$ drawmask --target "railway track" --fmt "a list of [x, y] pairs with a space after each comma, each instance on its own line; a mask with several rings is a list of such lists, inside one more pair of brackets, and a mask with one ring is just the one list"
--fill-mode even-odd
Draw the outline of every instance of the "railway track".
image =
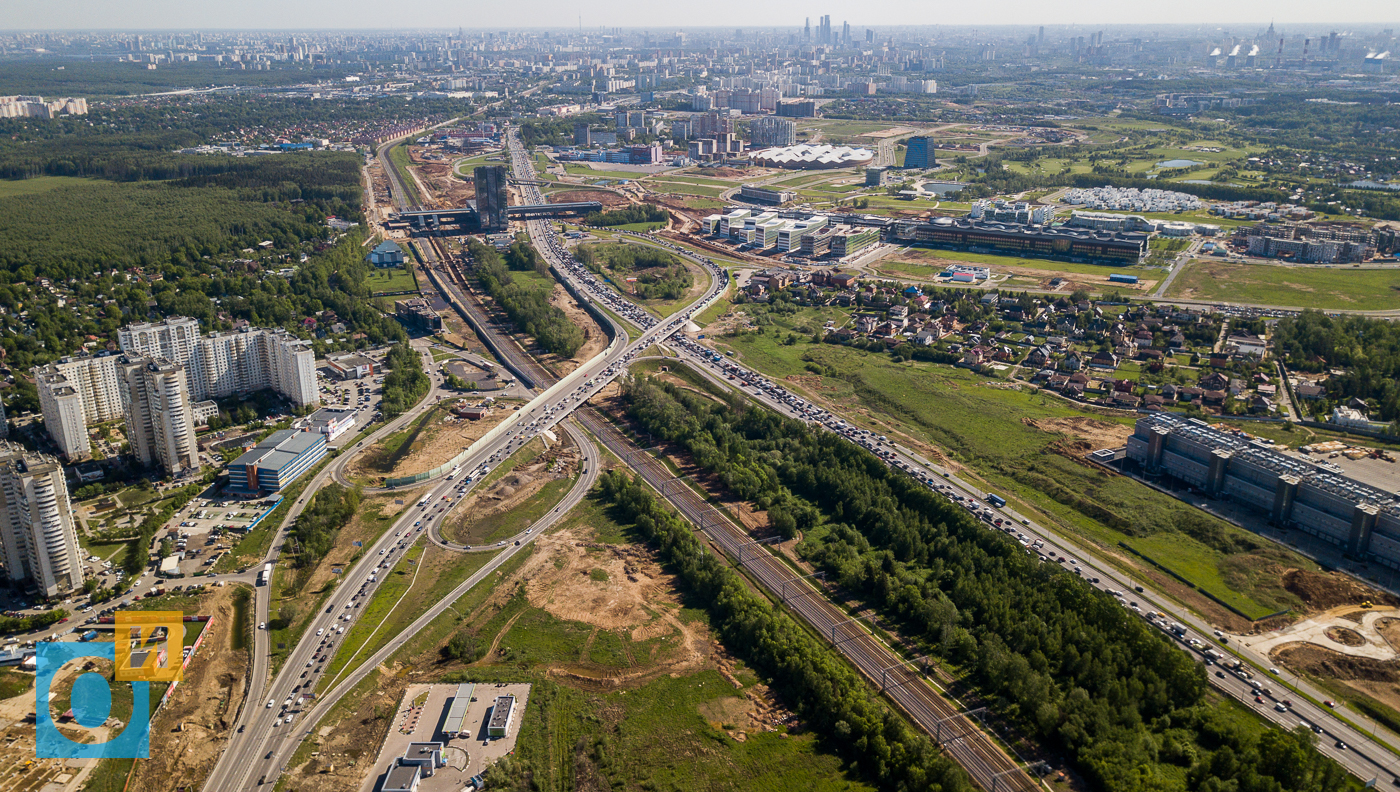
[[763, 542], [750, 537], [653, 457], [646, 453], [591, 407], [576, 412], [579, 421], [606, 447], [626, 463], [764, 587], [823, 636], [968, 772], [975, 782], [989, 792], [1037, 791], [1043, 788], [976, 723], [947, 699], [943, 692], [909, 666], [913, 664], [866, 630], [828, 599], [825, 591], [807, 582], [764, 548]]

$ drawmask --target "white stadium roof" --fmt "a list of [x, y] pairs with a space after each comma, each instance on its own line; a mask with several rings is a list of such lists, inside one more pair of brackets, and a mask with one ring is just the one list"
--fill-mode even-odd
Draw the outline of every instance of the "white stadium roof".
[[867, 149], [842, 146], [800, 144], [792, 146], [769, 148], [755, 152], [752, 156], [755, 162], [772, 167], [800, 169], [816, 169], [849, 167], [869, 164], [874, 158], [874, 153]]

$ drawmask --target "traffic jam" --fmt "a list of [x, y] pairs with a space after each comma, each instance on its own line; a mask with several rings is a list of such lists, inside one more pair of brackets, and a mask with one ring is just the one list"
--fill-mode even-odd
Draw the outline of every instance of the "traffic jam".
[[[896, 449], [887, 437], [853, 425], [683, 335], [667, 342], [714, 372], [716, 376], [738, 388], [752, 393], [790, 417], [823, 427], [870, 451], [891, 467], [911, 477], [984, 522], [990, 530], [1000, 531], [1019, 543], [1027, 553], [1037, 556], [1040, 562], [1057, 564], [1114, 597], [1121, 606], [1134, 612], [1196, 656], [1205, 665], [1214, 667], [1211, 681], [1237, 697], [1265, 708], [1268, 716], [1289, 730], [1301, 725], [1322, 736], [1327, 730], [1295, 712], [1295, 703], [1284, 688], [1277, 695], [1270, 684], [1257, 678], [1250, 665], [1219, 650], [1215, 644], [1228, 645], [1228, 637], [1217, 629], [1212, 639], [1196, 634], [1135, 594], [1145, 593], [1141, 585], [1126, 591], [1106, 573], [1102, 580], [1088, 561], [1082, 563], [1073, 552], [1057, 549], [1053, 535], [1006, 510], [1006, 501], [995, 493], [976, 494], [951, 482], [947, 472], [934, 473], [922, 462]], [[1331, 747], [1338, 752], [1349, 750], [1348, 744], [1331, 734]], [[1336, 704], [1328, 699], [1322, 705], [1331, 708]], [[1278, 675], [1277, 668], [1269, 668], [1269, 674]], [[1380, 767], [1370, 756], [1363, 757]]]

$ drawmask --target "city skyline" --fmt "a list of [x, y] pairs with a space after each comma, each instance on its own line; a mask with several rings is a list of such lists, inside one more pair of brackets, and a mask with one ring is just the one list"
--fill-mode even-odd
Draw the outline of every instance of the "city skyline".
[[[333, 3], [323, 0], [306, 0], [292, 5], [261, 0], [233, 5], [196, 6], [164, 0], [110, 3], [93, 0], [64, 0], [39, 7], [11, 8], [6, 31], [153, 30], [318, 29], [391, 30], [460, 27], [471, 29], [554, 29], [730, 27], [726, 25], [696, 25], [696, 16], [672, 7], [629, 0], [586, 10], [552, 1], [493, 8], [490, 26], [482, 26], [483, 15], [457, 4], [435, 0], [415, 5], [415, 19], [432, 20], [432, 25], [395, 24], [367, 2]], [[1010, 0], [995, 6], [921, 7], [884, 0], [876, 0], [843, 17], [839, 8], [824, 8], [787, 1], [756, 6], [730, 2], [708, 8], [708, 19], [733, 18], [739, 28], [800, 29], [804, 18], [824, 15], [861, 25], [979, 26], [1004, 27], [1007, 19], [1023, 20], [1020, 25], [1186, 24], [1191, 25], [1383, 24], [1400, 18], [1394, 5], [1380, 0], [1355, 0], [1341, 11], [1295, 0], [1280, 2], [1248, 0], [1224, 6], [1204, 0], [1188, 0], [1168, 6], [1113, 3], [1108, 0], [1080, 0], [1051, 9], [1029, 0]]]

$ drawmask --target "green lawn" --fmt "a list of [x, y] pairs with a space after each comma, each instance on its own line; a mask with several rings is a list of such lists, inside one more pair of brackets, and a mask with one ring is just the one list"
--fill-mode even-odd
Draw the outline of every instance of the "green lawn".
[[1252, 264], [1205, 259], [1191, 261], [1172, 283], [1166, 296], [1178, 298], [1265, 304], [1326, 310], [1392, 310], [1400, 304], [1400, 269], [1374, 270]]
[[373, 294], [400, 292], [417, 290], [418, 286], [413, 274], [405, 267], [398, 268], [374, 269], [364, 281]]
[[564, 165], [566, 173], [572, 174], [590, 176], [602, 179], [611, 179], [634, 180], [645, 178], [650, 175], [645, 172], [619, 171], [615, 170], [595, 169], [583, 164], [579, 164], [567, 161]]
[[658, 193], [701, 196], [702, 197], [718, 198], [724, 192], [732, 188], [736, 185], [731, 185], [723, 187], [713, 187], [676, 181], [654, 180], [649, 179], [646, 184]]
[[[803, 309], [792, 317], [778, 317], [764, 334], [746, 333], [721, 343], [737, 351], [744, 362], [774, 376], [813, 375], [812, 367], [822, 372], [819, 388], [807, 394], [833, 403], [849, 415], [859, 408], [871, 412], [861, 425], [888, 435], [893, 429], [938, 446], [991, 487], [1045, 515], [1045, 523], [1098, 545], [1107, 557], [1121, 557], [1120, 540], [1150, 548], [1171, 546], [1174, 558], [1189, 559], [1201, 578], [1193, 582], [1250, 614], [1267, 614], [1298, 602], [1274, 577], [1240, 572], [1280, 562], [1313, 569], [1311, 563], [1132, 480], [1100, 473], [1055, 450], [1062, 436], [1027, 425], [1024, 420], [1077, 418], [1084, 415], [1063, 402], [1026, 391], [984, 387], [990, 380], [961, 369], [924, 363], [895, 363], [889, 355], [806, 341], [807, 334], [831, 316], [832, 309]], [[781, 342], [792, 332], [798, 341], [790, 347]], [[1110, 423], [1130, 423], [1132, 419], [1105, 419]]]
[[876, 269], [918, 278], [933, 278], [951, 263], [960, 262], [979, 264], [994, 269], [1012, 267], [1095, 276], [1106, 279], [1112, 273], [1138, 274], [1141, 280], [1159, 280], [1161, 270], [1148, 269], [1139, 265], [1100, 265], [1035, 258], [1028, 258], [928, 248], [913, 248], [888, 255], [871, 265]]

